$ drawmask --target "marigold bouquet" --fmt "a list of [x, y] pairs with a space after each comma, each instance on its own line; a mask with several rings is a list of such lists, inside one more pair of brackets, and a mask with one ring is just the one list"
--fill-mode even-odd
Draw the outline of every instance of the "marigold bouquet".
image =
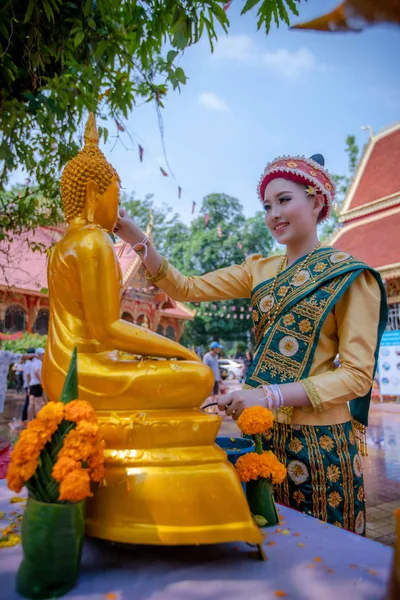
[[23, 431], [11, 455], [11, 461], [7, 474], [8, 487], [18, 493], [25, 484], [30, 496], [37, 501], [53, 503], [66, 501], [71, 502], [79, 502], [92, 495], [90, 491], [90, 481], [99, 482], [104, 478], [104, 444], [99, 435], [99, 428], [93, 407], [86, 401], [71, 398], [77, 396], [77, 390], [71, 389], [71, 376], [67, 381], [60, 401], [47, 403], [39, 412], [36, 418], [28, 424], [27, 429]]
[[245, 435], [254, 436], [256, 451], [244, 454], [237, 461], [235, 466], [242, 482], [246, 483], [246, 492], [250, 509], [256, 521], [260, 526], [277, 524], [279, 520], [275, 505], [273, 490], [273, 485], [282, 483], [288, 473], [285, 465], [281, 463], [273, 452], [269, 450], [263, 450], [262, 435], [273, 427], [274, 418], [272, 412], [268, 409], [257, 405], [244, 410], [237, 421], [239, 427]]

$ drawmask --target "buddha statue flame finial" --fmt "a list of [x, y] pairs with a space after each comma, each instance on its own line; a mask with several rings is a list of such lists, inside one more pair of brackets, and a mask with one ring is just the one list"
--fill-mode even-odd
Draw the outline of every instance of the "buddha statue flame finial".
[[96, 124], [95, 116], [93, 112], [90, 112], [86, 126], [84, 136], [85, 146], [89, 144], [99, 146], [99, 136]]

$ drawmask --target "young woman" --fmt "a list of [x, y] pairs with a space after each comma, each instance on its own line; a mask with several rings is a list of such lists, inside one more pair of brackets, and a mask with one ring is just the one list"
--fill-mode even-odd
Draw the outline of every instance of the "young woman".
[[[186, 278], [157, 253], [151, 242], [123, 212], [115, 231], [139, 253], [147, 269], [147, 278], [177, 301], [214, 301], [237, 298], [251, 298], [257, 346], [252, 364], [247, 374], [245, 388], [220, 397], [218, 405], [236, 420], [244, 408], [254, 405], [265, 405], [277, 413], [273, 431], [264, 441], [265, 449], [272, 449], [288, 469], [288, 477], [277, 490], [277, 500], [281, 503], [359, 534], [365, 534], [365, 505], [362, 464], [359, 453], [365, 450], [365, 438], [371, 390], [379, 342], [386, 323], [387, 307], [384, 290], [379, 274], [348, 254], [320, 245], [316, 226], [328, 216], [334, 199], [335, 187], [320, 154], [309, 159], [302, 157], [280, 157], [268, 164], [259, 183], [258, 192], [266, 213], [266, 224], [276, 241], [286, 247], [285, 256], [265, 258], [260, 255], [249, 256], [242, 265], [235, 265], [198, 277]], [[333, 361], [339, 352], [341, 368], [334, 368]]]

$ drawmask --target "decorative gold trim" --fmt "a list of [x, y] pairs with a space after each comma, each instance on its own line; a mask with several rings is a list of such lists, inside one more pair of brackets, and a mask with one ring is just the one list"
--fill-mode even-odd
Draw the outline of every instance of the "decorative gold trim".
[[342, 211], [339, 216], [339, 222], [344, 223], [363, 216], [380, 211], [384, 209], [390, 208], [400, 204], [400, 196], [398, 192], [386, 197], [381, 198], [347, 211], [346, 212]]
[[314, 384], [311, 379], [305, 378], [307, 379], [299, 380], [306, 393], [315, 411], [323, 412], [323, 410], [321, 397], [320, 397]]
[[353, 223], [349, 223], [338, 231], [333, 237], [329, 245], [332, 247], [342, 235], [352, 229], [378, 220], [382, 220], [386, 218], [394, 215], [400, 213], [400, 206], [398, 206], [389, 210], [384, 214], [374, 214], [360, 219]]
[[146, 269], [145, 276], [146, 280], [150, 283], [156, 283], [165, 277], [168, 270], [169, 264], [167, 260], [168, 259], [163, 258], [160, 266], [157, 272], [153, 275], [151, 275]]
[[353, 428], [353, 432], [355, 436], [358, 449], [360, 456], [368, 456], [367, 445], [367, 427], [358, 421], [354, 419], [352, 421]]

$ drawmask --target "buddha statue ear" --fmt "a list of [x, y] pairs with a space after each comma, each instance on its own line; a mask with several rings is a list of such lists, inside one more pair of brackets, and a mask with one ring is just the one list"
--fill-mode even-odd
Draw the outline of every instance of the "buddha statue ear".
[[94, 221], [97, 197], [99, 192], [99, 187], [97, 183], [92, 180], [88, 180], [86, 187], [86, 218], [89, 223], [93, 223]]

